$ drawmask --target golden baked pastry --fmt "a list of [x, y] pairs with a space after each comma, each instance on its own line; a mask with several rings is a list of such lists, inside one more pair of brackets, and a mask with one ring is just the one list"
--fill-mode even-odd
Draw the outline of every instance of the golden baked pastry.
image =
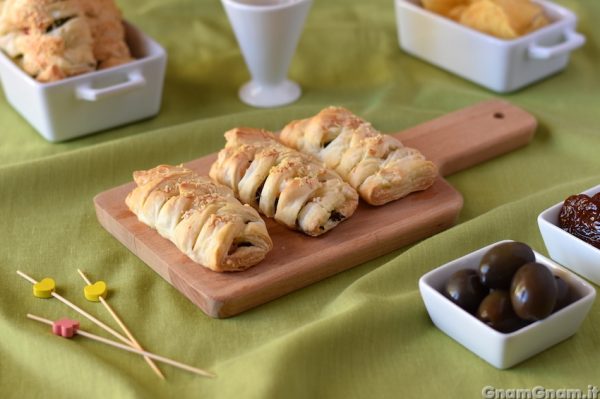
[[96, 69], [96, 61], [93, 56], [92, 47], [92, 37], [78, 0], [53, 1], [47, 0], [5, 0], [0, 17], [0, 46], [9, 56], [16, 58], [21, 67], [30, 75], [43, 82], [58, 80], [70, 76], [92, 71]]
[[373, 128], [370, 124], [342, 107], [328, 107], [313, 117], [292, 122], [285, 126], [281, 133], [280, 139], [286, 145], [318, 158], [328, 167], [338, 172], [341, 177], [359, 192], [362, 199], [373, 205], [381, 205], [403, 197], [412, 192], [426, 189], [432, 185], [437, 175], [437, 167], [423, 156], [418, 150], [406, 147], [398, 140], [391, 136], [382, 134]]
[[149, 170], [134, 172], [133, 177], [137, 186], [126, 198], [126, 204], [140, 221], [157, 230], [159, 234], [171, 241], [192, 260], [214, 271], [238, 271], [246, 269], [261, 261], [272, 248], [272, 242], [269, 236], [264, 222], [256, 211], [249, 206], [243, 205], [236, 199], [230, 189], [201, 176], [186, 168], [179, 166], [161, 165]]
[[464, 7], [469, 4], [469, 0], [421, 0], [423, 7], [429, 10], [442, 15], [446, 16], [450, 16], [451, 13], [456, 13], [455, 9]]
[[218, 155], [217, 161], [212, 165], [209, 175], [216, 181], [230, 187], [241, 201], [252, 206], [265, 215], [292, 229], [298, 230], [312, 236], [317, 236], [328, 231], [353, 214], [358, 204], [358, 196], [355, 190], [347, 184], [335, 173], [324, 167], [312, 157], [304, 155], [281, 144], [272, 133], [263, 130], [248, 128], [235, 128], [225, 133], [226, 146]]
[[131, 57], [124, 40], [125, 36], [120, 13], [112, 0], [6, 0], [1, 4], [0, 17], [0, 48], [16, 61], [27, 73], [42, 82], [54, 81], [102, 68], [130, 61]]
[[460, 15], [459, 22], [467, 26], [503, 39], [513, 39], [538, 29], [548, 24], [549, 22], [542, 7], [528, 0], [474, 0]]
[[429, 10], [445, 16], [477, 30], [503, 39], [513, 39], [531, 32], [547, 25], [549, 21], [542, 7], [529, 0], [421, 0], [424, 7]]
[[132, 59], [129, 48], [125, 42], [125, 30], [122, 21], [122, 16], [120, 11], [113, 0], [80, 0], [82, 4], [84, 13], [89, 24], [93, 40], [93, 54], [98, 63], [98, 69], [104, 69], [131, 61]]

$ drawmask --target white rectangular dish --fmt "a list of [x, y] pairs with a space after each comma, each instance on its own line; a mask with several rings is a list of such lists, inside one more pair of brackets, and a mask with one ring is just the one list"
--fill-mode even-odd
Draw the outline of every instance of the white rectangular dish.
[[596, 294], [595, 289], [581, 278], [547, 258], [534, 251], [537, 262], [541, 263], [550, 269], [554, 275], [558, 275], [567, 283], [578, 299], [544, 319], [536, 322], [511, 333], [502, 333], [495, 330], [452, 302], [442, 294], [445, 285], [451, 275], [460, 269], [471, 269], [476, 270], [483, 255], [494, 246], [511, 240], [506, 240], [489, 245], [439, 267], [422, 276], [419, 282], [420, 292], [428, 312], [433, 322], [440, 330], [471, 351], [492, 365], [500, 369], [509, 368], [562, 341], [575, 334], [593, 304]]
[[545, 11], [551, 21], [549, 25], [521, 37], [511, 40], [503, 40], [478, 31], [423, 8], [419, 0], [395, 0], [398, 33], [400, 46], [404, 51], [496, 92], [511, 92], [563, 70], [568, 63], [570, 52], [583, 45], [586, 38], [575, 31], [577, 17], [570, 11], [549, 1], [543, 0], [535, 0]]
[[132, 62], [111, 68], [88, 73], [49, 83], [40, 83], [28, 75], [4, 53], [0, 51], [0, 77], [7, 100], [46, 140], [53, 142], [62, 141], [128, 123], [155, 115], [160, 108], [166, 63], [166, 53], [161, 46], [132, 25], [125, 22], [127, 42], [133, 55], [136, 59]]
[[[600, 286], [600, 249], [597, 248], [562, 229], [558, 225], [558, 217], [564, 202], [560, 202], [542, 212], [538, 217], [538, 224], [541, 234], [550, 257], [567, 268], [584, 277], [596, 284]], [[583, 192], [590, 197], [600, 192], [600, 185]]]

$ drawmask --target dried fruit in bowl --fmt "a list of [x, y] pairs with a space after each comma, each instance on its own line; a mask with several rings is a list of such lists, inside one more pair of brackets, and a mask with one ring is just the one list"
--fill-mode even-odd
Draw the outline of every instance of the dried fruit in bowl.
[[600, 193], [590, 197], [584, 194], [574, 195], [567, 198], [564, 202], [559, 215], [559, 227], [582, 240], [600, 249]]

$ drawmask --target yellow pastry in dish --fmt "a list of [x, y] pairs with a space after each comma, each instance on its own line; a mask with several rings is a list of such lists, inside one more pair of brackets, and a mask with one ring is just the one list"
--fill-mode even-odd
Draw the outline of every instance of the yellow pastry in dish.
[[421, 0], [423, 7], [438, 14], [446, 16], [456, 12], [455, 10], [463, 7], [469, 4], [469, 0]]
[[264, 222], [256, 211], [251, 207], [240, 203], [230, 189], [181, 166], [161, 165], [149, 170], [134, 172], [133, 177], [137, 186], [126, 198], [126, 204], [140, 221], [157, 230], [159, 234], [171, 241], [192, 260], [214, 271], [220, 272], [244, 270], [260, 262], [272, 248], [272, 243]]
[[421, 0], [424, 7], [429, 10], [455, 20], [476, 30], [504, 39], [513, 39], [534, 31], [548, 24], [549, 20], [541, 6], [529, 0]]
[[132, 60], [129, 48], [125, 41], [125, 30], [123, 25], [121, 12], [113, 0], [80, 0], [86, 20], [90, 28], [93, 41], [93, 53], [98, 65], [98, 69], [105, 69], [114, 66], [126, 63]]
[[18, 63], [24, 71], [41, 82], [49, 82], [80, 74], [121, 64], [132, 60], [129, 49], [125, 42], [125, 33], [120, 12], [112, 0], [6, 0], [0, 3], [0, 48]]

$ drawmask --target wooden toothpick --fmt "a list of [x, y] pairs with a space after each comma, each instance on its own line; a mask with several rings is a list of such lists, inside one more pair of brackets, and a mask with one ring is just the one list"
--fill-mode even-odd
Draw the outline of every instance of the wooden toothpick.
[[[139, 343], [134, 337], [130, 331], [112, 308], [105, 299], [101, 295], [98, 298], [103, 305], [123, 331], [131, 341], [133, 343], [133, 347], [141, 351], [145, 351]], [[148, 364], [152, 369], [161, 379], [165, 378], [160, 370], [150, 357], [144, 355], [144, 358]], [[77, 269], [78, 272], [87, 285], [91, 285], [91, 282], [84, 273], [84, 272], [79, 269]]]
[[[128, 339], [93, 316], [66, 299], [60, 295], [53, 291], [51, 294], [52, 296], [71, 308], [94, 323], [98, 326], [117, 338], [128, 345], [133, 347], [133, 343]], [[22, 272], [17, 270], [17, 274], [28, 281], [33, 284], [39, 283], [34, 279], [26, 274]]]
[[[153, 353], [128, 346], [119, 343], [76, 328], [75, 334], [80, 335], [93, 340], [130, 352], [150, 358], [196, 374], [202, 376], [212, 378], [217, 376], [213, 373], [209, 372], [205, 370], [190, 366], [185, 364]], [[56, 322], [31, 314], [27, 314], [27, 318], [52, 326]]]

